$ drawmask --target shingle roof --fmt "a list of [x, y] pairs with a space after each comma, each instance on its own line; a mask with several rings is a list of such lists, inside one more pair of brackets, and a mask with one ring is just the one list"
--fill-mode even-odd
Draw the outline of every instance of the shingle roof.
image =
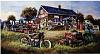
[[60, 14], [65, 15], [76, 15], [76, 14], [73, 10], [67, 9], [61, 9], [53, 7], [47, 6], [42, 6], [48, 13], [49, 14], [57, 14], [62, 15]]

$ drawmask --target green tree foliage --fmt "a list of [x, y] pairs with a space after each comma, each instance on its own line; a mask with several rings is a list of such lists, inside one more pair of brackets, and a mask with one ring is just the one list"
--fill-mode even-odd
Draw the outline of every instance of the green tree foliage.
[[[6, 23], [9, 30], [10, 30], [12, 25], [10, 24], [12, 23], [13, 24], [13, 21], [15, 25], [15, 21], [16, 19], [14, 15], [9, 15]], [[11, 20], [12, 22], [10, 23]]]
[[[94, 25], [99, 25], [99, 28], [100, 28], [100, 19], [96, 19], [94, 20], [94, 23], [93, 23]], [[100, 29], [99, 29], [100, 30]]]
[[36, 16], [37, 12], [36, 8], [28, 7], [26, 8], [23, 10], [22, 9], [21, 17], [25, 18], [26, 21], [30, 21], [32, 19]]
[[89, 20], [92, 24], [94, 21], [94, 19], [92, 15], [87, 15], [85, 19]]
[[14, 15], [9, 15], [8, 17], [8, 21], [11, 21], [9, 20], [14, 21], [16, 20]]
[[14, 24], [16, 19], [14, 15], [9, 15], [7, 21], [9, 24], [11, 20], [13, 24], [14, 21]]

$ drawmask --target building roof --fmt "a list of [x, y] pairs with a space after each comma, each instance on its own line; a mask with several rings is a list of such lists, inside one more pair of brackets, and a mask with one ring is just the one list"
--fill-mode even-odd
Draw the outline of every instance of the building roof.
[[48, 13], [49, 14], [53, 14], [66, 15], [76, 15], [76, 14], [73, 10], [67, 9], [58, 8], [47, 6], [43, 6], [42, 4], [42, 6]]

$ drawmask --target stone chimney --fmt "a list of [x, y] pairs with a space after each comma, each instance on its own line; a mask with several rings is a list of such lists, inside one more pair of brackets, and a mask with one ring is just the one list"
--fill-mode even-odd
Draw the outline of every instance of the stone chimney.
[[61, 5], [58, 5], [58, 8], [61, 9]]

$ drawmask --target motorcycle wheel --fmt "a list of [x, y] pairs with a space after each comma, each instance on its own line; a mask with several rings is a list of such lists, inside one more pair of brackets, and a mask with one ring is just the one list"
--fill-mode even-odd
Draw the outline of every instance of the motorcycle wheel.
[[51, 42], [48, 40], [43, 40], [45, 41], [40, 41], [40, 48], [51, 48]]
[[28, 40], [24, 37], [25, 38], [21, 38], [21, 43], [28, 43]]
[[93, 39], [93, 35], [91, 34], [85, 34], [85, 39], [89, 41], [92, 41]]

